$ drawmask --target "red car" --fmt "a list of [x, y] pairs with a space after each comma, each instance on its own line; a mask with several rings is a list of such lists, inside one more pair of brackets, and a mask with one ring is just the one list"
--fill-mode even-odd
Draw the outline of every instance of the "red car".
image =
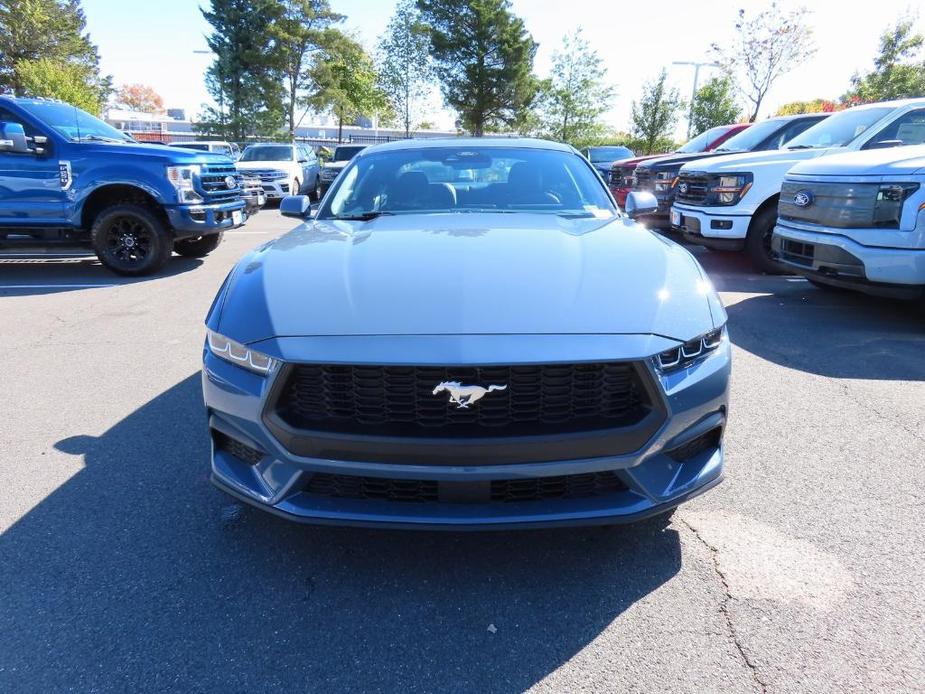
[[[664, 156], [664, 152], [617, 161], [612, 165], [610, 177], [610, 188], [618, 204], [622, 209], [625, 205], [627, 194], [633, 190], [633, 176], [636, 166], [643, 161], [654, 158]], [[681, 153], [695, 153], [711, 151], [733, 136], [749, 127], [750, 123], [742, 123], [714, 127], [704, 132], [692, 139], [675, 152]]]

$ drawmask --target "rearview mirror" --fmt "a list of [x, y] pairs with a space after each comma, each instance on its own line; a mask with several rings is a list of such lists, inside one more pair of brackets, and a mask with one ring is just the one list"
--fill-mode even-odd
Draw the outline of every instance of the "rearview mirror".
[[304, 219], [310, 217], [312, 212], [310, 197], [303, 195], [296, 195], [294, 196], [287, 196], [282, 199], [280, 205], [280, 214], [283, 216]]
[[28, 144], [23, 125], [19, 123], [9, 122], [0, 122], [0, 152], [20, 153], [25, 154], [33, 152]]
[[640, 192], [632, 192], [628, 194], [625, 205], [625, 211], [628, 216], [633, 219], [656, 212], [658, 208], [658, 203], [655, 197], [652, 193], [639, 191]]

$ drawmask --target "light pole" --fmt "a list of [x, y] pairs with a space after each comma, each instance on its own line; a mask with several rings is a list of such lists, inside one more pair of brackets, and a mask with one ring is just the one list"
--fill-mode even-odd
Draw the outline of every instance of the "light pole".
[[694, 102], [697, 92], [699, 77], [699, 72], [701, 67], [722, 67], [718, 64], [713, 62], [679, 61], [673, 61], [671, 65], [690, 65], [694, 66], [694, 74], [692, 94], [689, 111], [687, 133], [688, 141], [691, 136], [691, 130]]
[[[223, 137], [227, 137], [227, 134], [225, 130], [225, 121], [223, 101], [224, 86], [221, 69], [221, 64], [220, 60], [217, 64], [217, 75], [219, 83], [219, 96], [220, 118], [220, 123]], [[208, 55], [217, 55], [211, 50], [200, 50], [192, 50], [193, 54]]]

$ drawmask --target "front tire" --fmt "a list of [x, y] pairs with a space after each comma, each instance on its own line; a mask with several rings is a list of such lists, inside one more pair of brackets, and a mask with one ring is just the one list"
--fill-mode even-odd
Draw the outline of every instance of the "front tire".
[[745, 251], [756, 270], [768, 274], [785, 274], [785, 268], [771, 257], [771, 241], [777, 218], [776, 209], [772, 207], [768, 207], [753, 218], [748, 230], [745, 242]]
[[217, 248], [222, 241], [223, 233], [175, 241], [174, 251], [182, 256], [192, 258], [201, 258], [206, 256]]
[[173, 244], [169, 234], [163, 223], [151, 209], [135, 204], [117, 204], [103, 210], [96, 218], [91, 228], [91, 244], [101, 263], [112, 272], [125, 276], [141, 276], [155, 273], [163, 267], [170, 257]]
[[290, 195], [297, 195], [301, 194], [301, 185], [300, 181], [296, 178], [295, 180], [294, 178], [290, 187]]
[[311, 195], [312, 200], [316, 202], [320, 201], [323, 195], [321, 186], [320, 175], [315, 179], [315, 183]]

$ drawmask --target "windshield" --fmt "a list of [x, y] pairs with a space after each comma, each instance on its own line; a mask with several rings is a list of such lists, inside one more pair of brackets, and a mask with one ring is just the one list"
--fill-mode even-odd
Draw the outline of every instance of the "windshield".
[[633, 157], [633, 152], [629, 148], [621, 146], [615, 146], [611, 147], [593, 147], [589, 149], [589, 159], [593, 162], [610, 162]]
[[247, 148], [241, 156], [240, 161], [257, 161], [261, 162], [272, 161], [293, 161], [292, 146], [276, 145], [274, 146], [252, 146]]
[[778, 119], [771, 119], [754, 124], [733, 136], [722, 144], [716, 151], [721, 152], [736, 152], [753, 151], [766, 139], [772, 136], [789, 121]]
[[845, 146], [879, 120], [894, 110], [891, 106], [871, 108], [852, 109], [835, 114], [808, 129], [787, 143], [787, 149], [800, 149], [838, 147]]
[[72, 141], [96, 141], [126, 143], [136, 143], [132, 138], [95, 117], [71, 105], [58, 102], [43, 102], [29, 103], [27, 109], [39, 119], [51, 127], [60, 134]]
[[729, 126], [717, 126], [704, 132], [692, 139], [676, 151], [680, 153], [689, 153], [704, 152], [716, 139], [729, 130]]
[[334, 193], [320, 212], [319, 218], [368, 219], [381, 214], [460, 213], [477, 212], [531, 212], [555, 214], [571, 217], [592, 217], [604, 219], [614, 217], [617, 212], [603, 185], [583, 157], [570, 152], [542, 149], [507, 147], [468, 147], [461, 144], [454, 147], [426, 147], [379, 152], [354, 159], [338, 179]]
[[337, 147], [334, 152], [333, 161], [348, 161], [365, 147], [361, 146], [342, 147]]

